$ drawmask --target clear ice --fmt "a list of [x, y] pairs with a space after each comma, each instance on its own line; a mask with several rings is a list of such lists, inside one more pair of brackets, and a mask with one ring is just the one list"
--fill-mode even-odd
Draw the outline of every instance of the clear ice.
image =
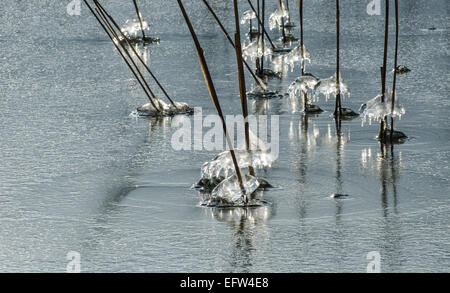
[[[243, 47], [243, 57], [246, 59], [250, 58], [253, 62], [257, 59], [256, 58], [266, 57], [272, 54], [272, 49], [268, 47], [267, 48], [266, 41], [261, 37], [262, 36], [258, 37], [253, 41], [252, 41], [247, 45]], [[264, 52], [263, 50], [264, 47]]]
[[291, 99], [295, 99], [298, 97], [300, 97], [302, 92], [306, 94], [311, 93], [313, 92], [319, 82], [319, 80], [314, 76], [310, 74], [306, 74], [297, 78], [289, 87], [288, 90], [289, 96]]
[[131, 114], [139, 116], [143, 115], [148, 116], [170, 116], [178, 114], [184, 114], [192, 112], [192, 108], [190, 108], [188, 104], [180, 102], [175, 102], [174, 100], [174, 105], [165, 103], [162, 99], [157, 98], [153, 100], [157, 109], [150, 103], [145, 104], [142, 106], [137, 108], [137, 110]]
[[386, 116], [396, 117], [400, 119], [406, 112], [405, 108], [399, 103], [398, 97], [395, 98], [394, 110], [392, 113], [392, 92], [386, 91], [384, 102], [381, 102], [382, 95], [378, 95], [374, 98], [369, 101], [365, 104], [362, 105], [360, 111], [363, 124], [368, 120], [370, 125], [373, 120], [378, 121]]
[[277, 10], [273, 13], [271, 14], [269, 18], [269, 22], [270, 30], [272, 30], [278, 26], [279, 28], [282, 24], [282, 19], [285, 19], [289, 17], [289, 12], [285, 7], [284, 3], [281, 3], [281, 7], [277, 8]]
[[[211, 198], [208, 200], [207, 205], [221, 206], [225, 207], [230, 206], [245, 206], [252, 205], [253, 201], [251, 195], [257, 190], [259, 186], [259, 182], [255, 177], [248, 175], [242, 176], [243, 185], [244, 185], [245, 194], [244, 195], [240, 186], [239, 181], [235, 173], [233, 175], [227, 178], [214, 188], [211, 195]], [[245, 200], [248, 199], [248, 202]]]
[[[336, 74], [335, 74], [329, 78], [321, 80], [319, 82], [316, 86], [314, 97], [314, 101], [318, 100], [320, 94], [324, 95], [327, 101], [329, 100], [331, 94], [332, 95], [336, 95], [338, 91], [336, 79]], [[350, 92], [347, 85], [343, 82], [342, 75], [340, 75], [339, 87], [341, 96], [345, 99], [345, 95], [350, 96]]]
[[241, 20], [241, 24], [244, 24], [248, 22], [248, 21], [256, 18], [256, 13], [252, 10], [248, 10], [243, 13], [243, 16]]
[[[140, 22], [138, 19], [134, 19], [130, 20], [127, 20], [125, 24], [122, 29], [121, 29], [127, 38], [132, 39], [136, 39], [141, 31], [141, 27]], [[148, 22], [143, 20], [142, 24], [144, 31], [149, 31], [149, 26]]]
[[[266, 151], [258, 150], [252, 150], [248, 151], [239, 149], [234, 150], [238, 165], [242, 168], [246, 168], [252, 166], [257, 169], [270, 168], [275, 160], [274, 156]], [[231, 173], [235, 171], [235, 169], [230, 152], [231, 151], [225, 151], [221, 153], [211, 161], [204, 163], [201, 170], [201, 177], [210, 179], [216, 177], [223, 175], [224, 177], [228, 177], [230, 172]]]
[[285, 55], [286, 57], [284, 60], [285, 64], [286, 64], [290, 67], [291, 71], [291, 73], [294, 69], [295, 63], [300, 62], [308, 61], [309, 63], [311, 60], [311, 56], [309, 52], [307, 50], [304, 44], [303, 45], [303, 55], [302, 57], [301, 50], [301, 46], [299, 45], [295, 47], [292, 51]]

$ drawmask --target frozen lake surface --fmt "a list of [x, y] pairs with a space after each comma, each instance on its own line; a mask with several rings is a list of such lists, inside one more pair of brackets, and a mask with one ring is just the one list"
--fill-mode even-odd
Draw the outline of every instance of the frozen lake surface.
[[[216, 209], [199, 207], [200, 197], [190, 186], [199, 179], [202, 164], [219, 153], [206, 151], [173, 151], [170, 142], [173, 131], [170, 117], [158, 121], [129, 116], [132, 111], [147, 102], [141, 90], [85, 6], [78, 17], [66, 14], [67, 1], [0, 1], [0, 52], [0, 119], [0, 272], [65, 272], [67, 263], [66, 256], [69, 251], [80, 251], [82, 272], [365, 272], [369, 251], [380, 251], [382, 272], [450, 272], [450, 139], [449, 1], [400, 1], [400, 41], [399, 64], [408, 66], [413, 71], [398, 77], [397, 91], [407, 113], [395, 126], [411, 138], [402, 145], [396, 145], [384, 159], [377, 139], [378, 123], [362, 126], [359, 118], [342, 122], [342, 137], [338, 139], [332, 114], [334, 102], [322, 99], [316, 104], [328, 112], [307, 118], [289, 104], [287, 98], [249, 101], [251, 114], [280, 115], [280, 156], [271, 169], [260, 174], [278, 188], [263, 193], [268, 206], [251, 209]], [[215, 113], [194, 50], [193, 42], [175, 1], [138, 1], [154, 35], [161, 38], [160, 44], [148, 46], [149, 63], [175, 99], [203, 109], [204, 115]], [[352, 96], [342, 103], [355, 110], [380, 92], [384, 16], [369, 16], [366, 12], [367, 1], [341, 1], [341, 72]], [[240, 114], [240, 108], [234, 52], [200, 1], [184, 1], [205, 51], [225, 114]], [[304, 3], [305, 43], [312, 58], [307, 70], [316, 76], [326, 78], [334, 75], [335, 47], [334, 9], [324, 1], [315, 0]], [[134, 16], [132, 1], [104, 1], [105, 5], [121, 24]], [[232, 1], [209, 1], [231, 33], [234, 27]], [[281, 80], [272, 80], [268, 86], [283, 93], [300, 74], [298, 66]], [[298, 22], [296, 2], [290, 0], [293, 21]], [[348, 194], [348, 198], [337, 200], [329, 197], [334, 193]], [[277, 1], [270, 1], [266, 15], [275, 10]], [[241, 1], [241, 12], [249, 8]], [[247, 76], [248, 88], [253, 81]]]

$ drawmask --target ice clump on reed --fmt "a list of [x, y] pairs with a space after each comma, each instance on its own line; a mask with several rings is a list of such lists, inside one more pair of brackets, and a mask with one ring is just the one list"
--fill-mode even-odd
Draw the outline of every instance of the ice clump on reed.
[[305, 75], [298, 77], [288, 88], [289, 98], [294, 99], [300, 96], [302, 92], [304, 93], [313, 92], [319, 82], [319, 81], [316, 77], [311, 74], [305, 74]]
[[[221, 153], [211, 161], [204, 163], [201, 170], [201, 174], [202, 178], [207, 178], [209, 179], [221, 176], [228, 177], [230, 172], [234, 172], [235, 169], [230, 152], [229, 151], [225, 151]], [[241, 168], [245, 168], [251, 166], [257, 169], [270, 168], [275, 160], [273, 155], [264, 151], [258, 150], [251, 150], [249, 151], [236, 149], [235, 153], [238, 164]]]
[[286, 53], [286, 58], [284, 60], [285, 64], [286, 64], [290, 67], [291, 71], [291, 73], [294, 69], [295, 63], [300, 62], [308, 61], [309, 63], [311, 60], [311, 56], [304, 44], [303, 47], [303, 55], [302, 57], [301, 50], [301, 46], [299, 45], [292, 50], [292, 51], [287, 54]]
[[143, 116], [171, 116], [179, 114], [189, 114], [193, 112], [193, 110], [187, 103], [179, 102], [175, 102], [172, 104], [167, 104], [162, 99], [157, 98], [153, 100], [154, 105], [151, 103], [147, 103], [140, 107], [138, 107], [136, 111], [132, 113], [132, 115]]
[[392, 94], [387, 91], [385, 95], [384, 102], [381, 101], [382, 97], [381, 94], [372, 99], [365, 104], [362, 105], [360, 111], [363, 125], [368, 119], [370, 125], [373, 120], [378, 121], [382, 119], [386, 116], [396, 117], [400, 119], [406, 112], [405, 108], [399, 102], [397, 96], [395, 99], [394, 111], [392, 113]]
[[243, 16], [241, 20], [241, 24], [244, 24], [251, 20], [256, 18], [256, 13], [254, 11], [250, 10], [243, 12]]
[[237, 177], [236, 174], [234, 174], [223, 181], [214, 188], [209, 199], [205, 201], [205, 205], [209, 206], [224, 207], [233, 207], [254, 205], [258, 203], [257, 199], [256, 199], [251, 195], [259, 188], [259, 183], [257, 179], [253, 176], [247, 175], [242, 176], [242, 181], [244, 189], [245, 195], [242, 190]]
[[[126, 37], [130, 39], [134, 39], [138, 38], [138, 35], [141, 31], [140, 21], [137, 19], [133, 19], [131, 20], [127, 20], [125, 24], [121, 30], [122, 30]], [[149, 30], [149, 26], [148, 22], [143, 20], [142, 23], [142, 27], [144, 31], [148, 31]]]
[[252, 41], [247, 45], [242, 48], [243, 54], [244, 59], [250, 58], [253, 62], [254, 60], [255, 62], [256, 58], [266, 57], [272, 54], [272, 49], [271, 49], [267, 46], [265, 41], [263, 37], [259, 37]]
[[[324, 95], [327, 101], [329, 100], [331, 94], [332, 95], [336, 95], [338, 92], [338, 88], [336, 80], [336, 74], [335, 74], [329, 78], [321, 80], [319, 82], [316, 86], [315, 93], [314, 98], [315, 96], [315, 100], [318, 100], [320, 94]], [[340, 75], [339, 87], [339, 91], [342, 97], [345, 98], [345, 95], [350, 96], [350, 92], [347, 85], [343, 82], [342, 75]]]
[[281, 7], [277, 8], [277, 10], [273, 13], [271, 14], [269, 18], [269, 22], [270, 30], [272, 30], [278, 26], [279, 28], [282, 24], [282, 20], [288, 18], [289, 16], [289, 12], [285, 7], [284, 3], [281, 3]]

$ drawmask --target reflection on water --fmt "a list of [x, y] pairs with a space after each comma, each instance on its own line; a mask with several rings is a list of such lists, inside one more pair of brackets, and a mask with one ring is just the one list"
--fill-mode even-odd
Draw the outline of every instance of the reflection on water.
[[267, 205], [256, 208], [239, 208], [229, 209], [211, 208], [205, 209], [208, 216], [209, 216], [221, 222], [225, 222], [232, 232], [234, 239], [234, 245], [233, 245], [230, 253], [229, 262], [233, 272], [250, 272], [253, 264], [253, 254], [257, 254], [258, 248], [264, 247], [270, 241], [270, 233], [266, 223], [273, 215], [273, 210], [271, 206]]

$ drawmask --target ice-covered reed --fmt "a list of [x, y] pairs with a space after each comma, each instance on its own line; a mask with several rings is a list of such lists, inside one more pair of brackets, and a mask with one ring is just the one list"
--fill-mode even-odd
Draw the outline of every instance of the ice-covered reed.
[[284, 60], [285, 64], [287, 64], [292, 72], [293, 72], [296, 63], [300, 63], [301, 64], [305, 62], [306, 61], [310, 62], [311, 60], [311, 56], [309, 52], [306, 48], [304, 44], [303, 45], [303, 57], [302, 54], [302, 50], [300, 45], [296, 46], [292, 51], [285, 55], [286, 57]]
[[241, 19], [241, 24], [245, 24], [256, 18], [256, 13], [254, 11], [250, 10], [243, 12], [243, 17]]
[[326, 99], [326, 101], [328, 101], [330, 97], [330, 95], [336, 95], [340, 93], [344, 99], [346, 94], [348, 98], [349, 96], [350, 98], [350, 92], [347, 85], [343, 82], [342, 75], [340, 75], [340, 77], [339, 88], [337, 82], [336, 74], [335, 74], [329, 78], [320, 80], [318, 84], [316, 85], [314, 97], [314, 101], [318, 100], [320, 96], [320, 94], [324, 95]]
[[248, 59], [249, 57], [252, 62], [253, 62], [258, 58], [267, 57], [271, 55], [273, 50], [266, 45], [266, 41], [260, 36], [255, 39], [255, 40], [251, 41], [246, 45], [242, 48], [244, 58]]
[[269, 17], [269, 26], [270, 30], [272, 30], [285, 24], [282, 22], [289, 17], [289, 12], [286, 8], [283, 2], [281, 2], [281, 4]]
[[147, 21], [143, 20], [142, 23], [142, 31], [141, 28], [141, 24], [139, 20], [137, 19], [130, 19], [132, 20], [127, 20], [123, 27], [122, 28], [122, 32], [130, 39], [134, 39], [138, 38], [139, 34], [139, 32], [145, 31], [149, 32], [149, 25]]
[[[382, 121], [385, 117], [389, 116], [393, 118], [401, 118], [406, 112], [405, 108], [399, 102], [398, 97], [395, 97], [393, 102], [392, 97], [389, 91], [387, 91], [383, 101], [382, 95], [377, 95], [377, 96], [361, 106], [360, 113], [361, 111], [362, 124], [366, 123], [367, 121], [371, 124], [373, 120], [378, 121]], [[394, 103], [394, 107], [392, 109], [392, 103]]]

